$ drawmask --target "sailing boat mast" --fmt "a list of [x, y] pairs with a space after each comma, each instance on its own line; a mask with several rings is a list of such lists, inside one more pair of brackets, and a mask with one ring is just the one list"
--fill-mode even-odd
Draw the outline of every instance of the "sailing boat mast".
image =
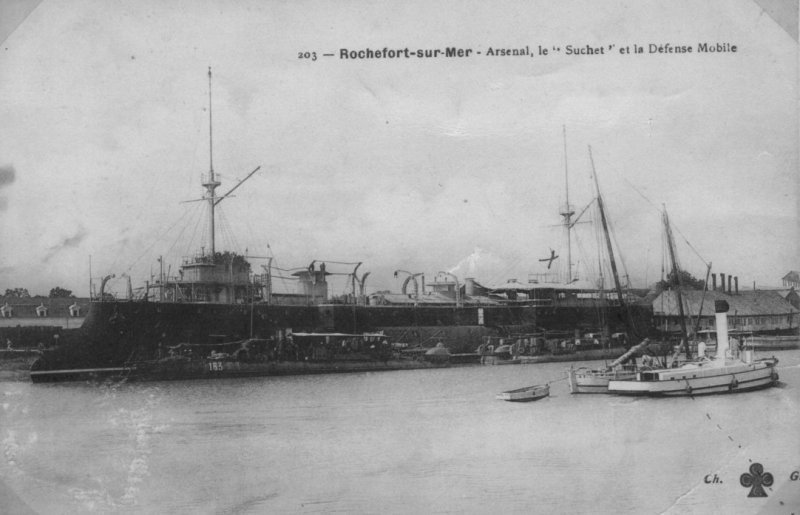
[[563, 133], [564, 151], [565, 177], [566, 204], [560, 209], [560, 214], [563, 218], [564, 236], [566, 243], [567, 254], [566, 265], [566, 283], [570, 284], [572, 281], [571, 269], [572, 265], [571, 260], [571, 239], [572, 217], [575, 213], [569, 201], [569, 187], [568, 174], [567, 151], [566, 128], [562, 126]]
[[213, 134], [212, 111], [212, 94], [211, 90], [212, 76], [211, 68], [209, 65], [208, 74], [209, 85], [208, 89], [209, 103], [209, 173], [208, 180], [202, 184], [206, 189], [206, 198], [209, 203], [209, 228], [210, 250], [212, 259], [214, 258], [215, 252], [215, 207], [218, 202], [215, 193], [216, 188], [222, 184], [216, 180], [213, 165]]
[[666, 209], [664, 206], [662, 215], [670, 258], [671, 263], [672, 273], [678, 282], [676, 293], [681, 329], [681, 334], [685, 347], [685, 352], [687, 359], [691, 359], [691, 353], [686, 325], [685, 316], [681, 291], [682, 289], [682, 282], [677, 264], [673, 237]]
[[635, 329], [629, 307], [625, 301], [618, 273], [611, 240], [608, 228], [603, 199], [599, 188], [599, 184], [592, 155], [591, 146], [589, 146], [589, 153], [596, 190], [597, 196], [597, 200], [600, 213], [602, 226], [609, 257], [615, 287], [620, 305], [625, 309], [628, 326], [635, 333]]

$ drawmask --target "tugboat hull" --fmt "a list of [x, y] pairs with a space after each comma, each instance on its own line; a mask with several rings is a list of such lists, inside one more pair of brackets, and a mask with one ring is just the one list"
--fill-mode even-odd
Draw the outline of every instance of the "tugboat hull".
[[763, 360], [748, 365], [738, 364], [729, 367], [711, 368], [704, 370], [694, 368], [685, 370], [679, 369], [664, 371], [648, 376], [646, 372], [639, 374], [636, 381], [610, 381], [608, 387], [609, 393], [623, 395], [672, 396], [690, 396], [711, 394], [732, 393], [750, 391], [774, 386], [779, 379], [774, 360]]

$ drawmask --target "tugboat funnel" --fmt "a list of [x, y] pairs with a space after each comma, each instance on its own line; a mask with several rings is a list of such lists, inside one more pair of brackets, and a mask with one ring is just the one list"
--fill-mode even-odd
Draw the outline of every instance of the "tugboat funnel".
[[728, 334], [727, 315], [729, 308], [727, 301], [723, 300], [717, 300], [715, 303], [715, 312], [717, 335], [717, 341], [716, 360], [720, 365], [724, 365], [729, 346]]

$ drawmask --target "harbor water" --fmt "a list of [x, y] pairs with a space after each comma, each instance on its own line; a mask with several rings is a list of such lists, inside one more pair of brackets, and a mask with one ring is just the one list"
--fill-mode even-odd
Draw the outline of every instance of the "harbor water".
[[[26, 382], [0, 382], [0, 503], [1, 512], [60, 513], [758, 513], [790, 513], [799, 511], [800, 481], [792, 479], [800, 467], [800, 351], [778, 351], [781, 386], [751, 393], [690, 398], [659, 399], [570, 394], [565, 379], [566, 364], [452, 367], [446, 369], [208, 381], [37, 385]], [[551, 396], [533, 403], [508, 403], [494, 399], [500, 391], [551, 382]], [[756, 463], [762, 464], [765, 497], [752, 497], [740, 479]]]

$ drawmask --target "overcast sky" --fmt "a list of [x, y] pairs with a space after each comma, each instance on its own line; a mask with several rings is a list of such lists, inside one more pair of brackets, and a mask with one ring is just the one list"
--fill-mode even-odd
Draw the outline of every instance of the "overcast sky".
[[[580, 209], [592, 199], [590, 145], [620, 250], [635, 287], [658, 280], [663, 257], [658, 207], [665, 204], [676, 227], [714, 271], [739, 275], [741, 285], [778, 285], [787, 271], [800, 268], [798, 198], [798, 42], [753, 1], [679, 2], [443, 2], [289, 1], [115, 2], [97, 1], [42, 2], [20, 22], [0, 47], [0, 289], [22, 287], [43, 295], [56, 285], [87, 295], [90, 255], [93, 276], [132, 274], [134, 286], [147, 280], [160, 254], [173, 274], [181, 258], [205, 246], [201, 203], [181, 203], [201, 197], [200, 175], [208, 172], [208, 66], [213, 67], [214, 168], [222, 177], [222, 194], [258, 165], [262, 170], [221, 204], [218, 246], [262, 256], [271, 251], [279, 267], [304, 267], [313, 260], [363, 262], [360, 272], [370, 271], [367, 290], [400, 288], [394, 269], [433, 274], [444, 269], [491, 284], [541, 271], [552, 247], [564, 260], [557, 208], [564, 202], [564, 125], [566, 130], [571, 203]], [[450, 46], [474, 50], [469, 58], [341, 60], [340, 49], [443, 49]], [[527, 47], [549, 47], [550, 56], [490, 57], [487, 49]], [[684, 267], [699, 277], [706, 272], [703, 263], [685, 246], [680, 250]], [[694, 47], [691, 54], [649, 54], [649, 44]], [[696, 53], [699, 42], [735, 44], [738, 52]], [[566, 46], [604, 48], [603, 55], [565, 55]], [[644, 54], [621, 55], [619, 49], [639, 44]], [[317, 61], [298, 58], [305, 51], [317, 53]], [[473, 254], [473, 267], [456, 267]]]

